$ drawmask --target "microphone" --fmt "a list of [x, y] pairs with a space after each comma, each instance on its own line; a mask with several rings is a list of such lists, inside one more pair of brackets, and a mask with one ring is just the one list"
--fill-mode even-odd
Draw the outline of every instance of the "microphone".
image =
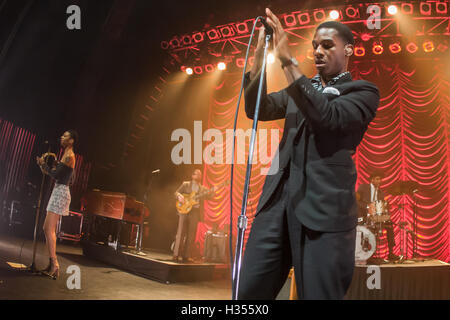
[[160, 173], [160, 169], [158, 169], [151, 172], [153, 174]]
[[261, 17], [260, 22], [264, 25], [265, 31], [267, 35], [272, 35], [273, 33], [273, 28], [267, 23], [266, 19]]

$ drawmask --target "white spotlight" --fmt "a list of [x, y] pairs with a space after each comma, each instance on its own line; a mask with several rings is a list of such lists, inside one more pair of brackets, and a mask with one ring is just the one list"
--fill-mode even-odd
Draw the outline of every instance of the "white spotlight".
[[388, 6], [388, 13], [391, 15], [395, 15], [398, 11], [397, 6], [393, 5], [389, 5], [391, 6]]
[[220, 62], [218, 65], [218, 70], [222, 70], [221, 71], [226, 69], [226, 64], [224, 62]]
[[333, 10], [329, 12], [331, 13], [329, 14], [331, 19], [335, 20], [339, 18], [339, 12], [337, 10]]
[[185, 70], [188, 75], [192, 75], [193, 73], [193, 69], [189, 67], [187, 68], [185, 69], [187, 70]]

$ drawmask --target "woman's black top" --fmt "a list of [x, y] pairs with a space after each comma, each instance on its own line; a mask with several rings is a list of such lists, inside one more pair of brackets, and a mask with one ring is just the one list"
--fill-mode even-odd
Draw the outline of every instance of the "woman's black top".
[[47, 164], [43, 163], [42, 167], [48, 174], [51, 177], [55, 180], [56, 180], [56, 183], [65, 185], [69, 185], [74, 169], [66, 165], [61, 162], [58, 162], [56, 166], [54, 168], [50, 168]]

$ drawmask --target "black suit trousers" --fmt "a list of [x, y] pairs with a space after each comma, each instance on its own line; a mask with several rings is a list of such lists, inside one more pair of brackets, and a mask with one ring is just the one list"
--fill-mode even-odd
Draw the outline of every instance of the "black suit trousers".
[[256, 299], [275, 299], [285, 282], [292, 266], [294, 266], [298, 295], [299, 299], [343, 299], [345, 294], [351, 283], [354, 268], [356, 228], [343, 232], [322, 232], [311, 230], [301, 224], [293, 212], [289, 212], [287, 204], [289, 197], [289, 191], [287, 187], [287, 180], [289, 176], [288, 169], [278, 187], [266, 205], [254, 219], [244, 254], [239, 283], [238, 298], [243, 300]]

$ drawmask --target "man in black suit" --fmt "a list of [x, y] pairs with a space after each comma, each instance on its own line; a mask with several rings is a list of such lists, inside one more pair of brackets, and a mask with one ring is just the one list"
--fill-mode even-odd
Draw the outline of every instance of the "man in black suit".
[[[360, 185], [357, 191], [358, 217], [363, 220], [366, 224], [369, 223], [368, 219], [369, 207], [373, 205], [374, 201], [380, 200], [384, 200], [385, 196], [383, 190], [382, 192], [381, 186], [383, 175], [381, 172], [374, 172], [369, 176], [370, 183]], [[386, 228], [389, 251], [388, 260], [397, 260], [400, 258], [396, 255], [395, 255], [393, 250], [395, 245], [395, 241], [392, 222], [389, 220], [380, 225], [381, 229], [373, 231], [377, 232], [381, 231]], [[375, 210], [374, 206], [371, 210]]]
[[[318, 75], [311, 79], [305, 77], [289, 50], [286, 35], [279, 20], [270, 10], [266, 9], [267, 21], [274, 30], [274, 47], [288, 82], [288, 87], [278, 92], [267, 94], [265, 87], [258, 119], [265, 121], [285, 118], [283, 136], [278, 149], [279, 162], [271, 165], [280, 167], [276, 174], [267, 176], [246, 246], [240, 276], [238, 299], [274, 299], [284, 284], [290, 269], [294, 267], [299, 299], [342, 299], [350, 285], [354, 268], [357, 215], [355, 195], [356, 171], [352, 157], [370, 122], [375, 116], [379, 101], [379, 92], [375, 85], [364, 80], [353, 81], [347, 69], [349, 58], [353, 53], [354, 40], [351, 30], [339, 22], [325, 22], [317, 28], [312, 42]], [[253, 119], [254, 115], [264, 42], [264, 32], [261, 28], [251, 73], [246, 74], [245, 105], [247, 116]]]

